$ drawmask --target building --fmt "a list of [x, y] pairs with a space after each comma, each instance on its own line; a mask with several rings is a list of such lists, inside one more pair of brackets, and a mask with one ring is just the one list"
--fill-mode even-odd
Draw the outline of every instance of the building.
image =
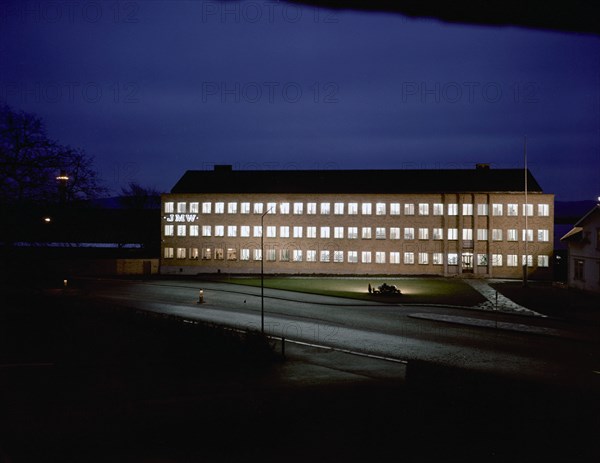
[[568, 247], [568, 286], [589, 291], [600, 292], [600, 204], [593, 207], [585, 216], [580, 219], [568, 233], [561, 238], [561, 241], [566, 242]]
[[284, 274], [406, 275], [477, 276], [509, 278], [522, 278], [526, 261], [529, 275], [538, 278], [551, 278], [550, 266], [553, 248], [554, 196], [543, 192], [531, 173], [527, 171], [527, 194], [524, 171], [519, 169], [492, 169], [487, 165], [477, 165], [475, 169], [437, 170], [290, 170], [236, 171], [230, 166], [215, 166], [214, 170], [187, 171], [168, 194], [162, 196], [162, 223], [161, 274], [195, 274], [216, 273], [256, 274], [261, 272], [261, 260], [264, 252], [264, 272]]

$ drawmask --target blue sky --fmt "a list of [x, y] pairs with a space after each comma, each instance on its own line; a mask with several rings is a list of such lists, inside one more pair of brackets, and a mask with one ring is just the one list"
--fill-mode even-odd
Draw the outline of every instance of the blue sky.
[[331, 11], [270, 1], [260, 1], [223, 4], [215, 1], [48, 1], [3, 2], [0, 8], [0, 98], [15, 108], [37, 113], [45, 120], [50, 135], [62, 143], [83, 148], [94, 157], [105, 184], [115, 192], [132, 180], [167, 192], [186, 169], [208, 169], [214, 164], [232, 164], [239, 169], [470, 168], [481, 161], [496, 167], [521, 167], [526, 136], [529, 166], [546, 192], [557, 194], [557, 200], [593, 199], [600, 195], [600, 37], [593, 35], [499, 27], [452, 25], [430, 19], [411, 19], [395, 14]]

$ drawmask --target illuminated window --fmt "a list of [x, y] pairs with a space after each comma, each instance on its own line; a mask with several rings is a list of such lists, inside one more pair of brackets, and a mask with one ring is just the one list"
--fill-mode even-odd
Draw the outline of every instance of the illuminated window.
[[549, 230], [545, 229], [539, 229], [538, 232], [538, 241], [543, 242], [548, 242], [549, 240]]
[[174, 213], [174, 202], [165, 202], [164, 205], [164, 209], [165, 213]]
[[385, 215], [386, 213], [386, 204], [384, 203], [376, 203], [376, 215]]
[[193, 259], [198, 259], [199, 257], [199, 249], [197, 248], [191, 248], [190, 253], [190, 258]]
[[320, 262], [330, 262], [330, 251], [328, 250], [321, 250], [320, 255]]
[[243, 237], [250, 237], [250, 226], [245, 225], [241, 225], [243, 226], [240, 226], [240, 236]]
[[507, 241], [513, 241], [511, 242], [518, 241], [518, 230], [516, 229], [508, 229], [507, 232]]
[[290, 260], [290, 253], [289, 249], [281, 249], [280, 252], [280, 261], [282, 261], [286, 262]]
[[349, 203], [348, 206], [348, 214], [351, 215], [357, 215], [358, 213], [358, 204], [356, 203]]
[[516, 267], [518, 266], [518, 262], [517, 255], [513, 254], [509, 254], [508, 256], [507, 254], [507, 266], [510, 267]]
[[526, 263], [527, 261], [527, 266], [530, 267], [534, 266], [533, 265], [533, 256], [531, 255], [522, 255], [522, 261], [521, 265], [524, 266]]
[[242, 202], [240, 206], [240, 212], [243, 214], [249, 214], [250, 212], [250, 203], [248, 202]]
[[462, 239], [467, 241], [471, 241], [473, 238], [473, 230], [469, 228], [464, 228], [462, 231]]
[[538, 267], [548, 267], [549, 265], [549, 256], [545, 255], [538, 255]]
[[317, 251], [315, 250], [307, 250], [306, 253], [306, 261], [309, 262], [316, 262], [317, 258]]
[[250, 259], [250, 249], [244, 248], [243, 247], [240, 251], [240, 260], [243, 261], [249, 261]]
[[215, 205], [215, 214], [223, 214], [225, 210], [225, 207], [224, 202], [216, 202]]
[[447, 207], [448, 215], [453, 216], [459, 215], [458, 214], [458, 204], [454, 203], [451, 203], [447, 205]]
[[268, 261], [272, 262], [276, 260], [276, 249], [272, 247], [271, 247], [267, 249], [266, 250], [265, 260]]
[[419, 206], [419, 215], [424, 216], [430, 215], [429, 214], [429, 204], [427, 203], [419, 203], [418, 208]]
[[419, 228], [418, 232], [419, 234], [419, 239], [422, 240], [428, 240], [429, 238], [429, 229], [427, 228]]
[[330, 227], [320, 227], [320, 237], [323, 238], [330, 238]]
[[261, 261], [262, 259], [262, 250], [260, 249], [254, 249], [254, 253], [253, 251], [254, 256], [254, 260], [257, 261]]
[[210, 225], [203, 225], [202, 228], [202, 236], [206, 237], [210, 237], [212, 233], [212, 230]]
[[280, 204], [280, 213], [285, 215], [290, 213], [290, 203], [285, 202]]
[[302, 250], [300, 250], [294, 249], [292, 253], [292, 258], [293, 262], [302, 262], [303, 259]]
[[480, 241], [484, 241], [488, 240], [488, 230], [486, 229], [477, 229], [477, 239]]
[[375, 254], [375, 263], [380, 264], [385, 264], [386, 262], [386, 254], [385, 252], [377, 251]]
[[344, 203], [339, 202], [334, 204], [334, 214], [337, 215], [343, 215], [344, 213]]
[[317, 204], [315, 203], [307, 203], [307, 214], [311, 215], [315, 215], [317, 212]]
[[492, 232], [492, 240], [495, 241], [500, 241], [503, 239], [502, 236], [502, 229], [493, 229]]
[[390, 215], [400, 215], [400, 204], [398, 203], [390, 203]]
[[177, 248], [176, 253], [178, 259], [185, 259], [186, 255], [186, 248]]
[[371, 252], [369, 251], [362, 251], [361, 254], [361, 262], [364, 263], [371, 263]]
[[320, 204], [320, 213], [323, 215], [329, 215], [330, 213], [330, 204], [329, 202], [325, 202]]
[[400, 264], [400, 252], [399, 252], [394, 251], [389, 253], [389, 260], [390, 264]]
[[433, 215], [436, 216], [442, 216], [444, 213], [444, 208], [442, 203], [434, 203], [433, 206]]
[[259, 239], [262, 235], [262, 227], [260, 226], [253, 226], [253, 236], [255, 237], [259, 237]]
[[371, 227], [362, 227], [362, 239], [371, 239]]
[[294, 226], [293, 229], [293, 237], [296, 238], [302, 238], [303, 236], [303, 227], [299, 226]]
[[362, 215], [371, 215], [372, 213], [372, 204], [370, 203], [362, 203]]
[[214, 228], [216, 237], [223, 237], [224, 235], [224, 226], [222, 225], [216, 225]]
[[476, 256], [478, 266], [487, 266], [488, 264], [488, 258], [487, 254], [477, 254], [477, 258]]
[[236, 214], [238, 209], [238, 205], [237, 202], [229, 202], [227, 206], [227, 212], [230, 214]]
[[450, 228], [448, 229], [447, 238], [449, 240], [458, 240], [458, 229], [456, 228]]
[[358, 252], [356, 251], [348, 251], [347, 254], [347, 262], [350, 263], [357, 263], [358, 261]]
[[522, 215], [525, 216], [533, 216], [533, 210], [534, 212], [533, 204], [528, 204], [523, 204], [522, 207]]
[[186, 236], [186, 225], [178, 225], [177, 228], [177, 236], [181, 236], [182, 237]]
[[237, 249], [235, 248], [227, 248], [227, 260], [237, 260]]
[[208, 260], [212, 259], [212, 254], [213, 256], [212, 249], [210, 248], [203, 248], [202, 251], [202, 259], [204, 260]]
[[347, 232], [347, 238], [350, 239], [357, 239], [358, 237], [358, 228], [356, 227], [348, 227]]
[[503, 258], [502, 254], [492, 254], [492, 266], [494, 267], [498, 267], [503, 265]]
[[585, 261], [582, 259], [574, 259], [574, 279], [577, 280], [583, 281], [585, 278], [585, 274], [584, 270], [585, 266]]
[[267, 202], [267, 210], [269, 215], [271, 215], [276, 214], [277, 208], [277, 203], [273, 202], [269, 202], [268, 204]]
[[545, 217], [549, 216], [549, 205], [547, 204], [538, 204], [538, 216], [543, 216]]
[[492, 215], [495, 216], [502, 216], [503, 214], [503, 204], [498, 203], [494, 203], [492, 206]]
[[518, 214], [518, 205], [513, 203], [507, 205], [507, 215], [510, 216], [517, 216]]
[[344, 252], [340, 250], [335, 250], [333, 254], [333, 259], [334, 263], [343, 263], [344, 261]]
[[464, 203], [462, 209], [462, 215], [465, 216], [472, 216], [473, 214], [473, 204], [468, 203]]
[[295, 215], [299, 215], [303, 214], [303, 203], [301, 202], [295, 202], [293, 207], [294, 207], [293, 211]]
[[276, 233], [277, 227], [275, 226], [267, 226], [266, 229], [266, 237], [269, 238], [276, 238]]
[[174, 225], [165, 225], [164, 230], [164, 235], [167, 236], [174, 236]]
[[263, 214], [263, 203], [254, 203], [253, 208], [254, 215], [255, 214]]
[[307, 238], [316, 238], [317, 236], [317, 228], [314, 226], [308, 226], [307, 229]]
[[432, 232], [432, 236], [434, 240], [443, 240], [443, 228], [433, 228]]
[[432, 254], [432, 261], [433, 265], [443, 265], [443, 253], [435, 252], [433, 253]]
[[280, 226], [280, 237], [283, 238], [289, 238], [289, 226]]
[[217, 260], [223, 260], [224, 258], [224, 253], [223, 248], [215, 248], [214, 253], [214, 258]]
[[229, 225], [227, 228], [227, 236], [230, 237], [237, 237], [237, 226], [233, 225]]
[[408, 227], [404, 228], [404, 239], [407, 240], [413, 240], [415, 236], [414, 228], [412, 227]]
[[456, 253], [448, 253], [448, 257], [447, 259], [448, 265], [454, 266], [458, 265], [458, 254]]
[[427, 265], [429, 262], [428, 257], [428, 253], [426, 252], [419, 252], [418, 255], [418, 263], [422, 265]]
[[165, 247], [164, 250], [164, 258], [166, 259], [170, 259], [174, 257], [174, 248], [170, 247]]
[[533, 229], [523, 229], [522, 232], [522, 241], [532, 242], [534, 234], [533, 233]]
[[386, 237], [386, 231], [385, 227], [377, 227], [376, 230], [376, 239], [385, 239]]
[[184, 202], [178, 202], [177, 205], [177, 213], [185, 213], [186, 211], [186, 203]]
[[389, 238], [395, 240], [400, 239], [400, 228], [398, 227], [390, 227], [389, 234]]
[[404, 264], [412, 265], [415, 261], [414, 260], [414, 253], [412, 252], [404, 252]]
[[414, 204], [405, 204], [404, 207], [404, 215], [414, 215], [415, 213], [415, 211]]
[[189, 209], [190, 213], [199, 213], [199, 203], [197, 202], [191, 202], [189, 206]]
[[339, 239], [343, 239], [344, 237], [344, 227], [334, 227], [334, 238]]
[[484, 203], [482, 204], [477, 204], [477, 214], [480, 216], [487, 216], [489, 212], [488, 204]]
[[192, 236], [199, 236], [199, 226], [197, 225], [190, 225], [189, 228], [189, 235]]

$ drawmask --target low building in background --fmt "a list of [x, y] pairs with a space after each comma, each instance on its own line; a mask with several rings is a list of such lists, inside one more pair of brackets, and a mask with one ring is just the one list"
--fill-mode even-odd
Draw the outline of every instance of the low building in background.
[[596, 292], [600, 292], [600, 204], [595, 206], [583, 217], [578, 221], [570, 231], [561, 238], [561, 241], [566, 242], [568, 247], [568, 283], [570, 287]]
[[284, 170], [238, 171], [229, 166], [215, 166], [214, 170], [187, 171], [169, 193], [162, 196], [161, 274], [203, 274], [214, 273], [257, 274], [261, 272], [261, 259], [265, 273], [273, 274], [390, 275], [424, 275], [522, 278], [525, 264], [530, 277], [552, 279], [554, 195], [544, 193], [531, 173], [527, 171], [527, 193], [524, 169], [494, 169], [481, 164], [472, 169], [420, 170]]

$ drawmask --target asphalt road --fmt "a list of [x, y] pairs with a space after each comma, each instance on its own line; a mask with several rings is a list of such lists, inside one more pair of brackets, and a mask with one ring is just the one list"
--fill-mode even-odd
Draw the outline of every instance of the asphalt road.
[[[454, 307], [435, 307], [390, 305], [268, 289], [264, 289], [264, 317], [266, 333], [273, 336], [360, 353], [407, 361], [422, 361], [481, 372], [490, 372], [513, 378], [548, 382], [556, 385], [597, 386], [600, 375], [600, 339], [598, 327], [568, 321], [479, 311]], [[90, 296], [109, 300], [124, 306], [222, 324], [241, 329], [261, 329], [261, 289], [239, 285], [191, 280], [169, 280], [135, 281], [97, 279], [83, 281], [83, 290]], [[204, 303], [198, 304], [200, 288], [204, 295]]]

